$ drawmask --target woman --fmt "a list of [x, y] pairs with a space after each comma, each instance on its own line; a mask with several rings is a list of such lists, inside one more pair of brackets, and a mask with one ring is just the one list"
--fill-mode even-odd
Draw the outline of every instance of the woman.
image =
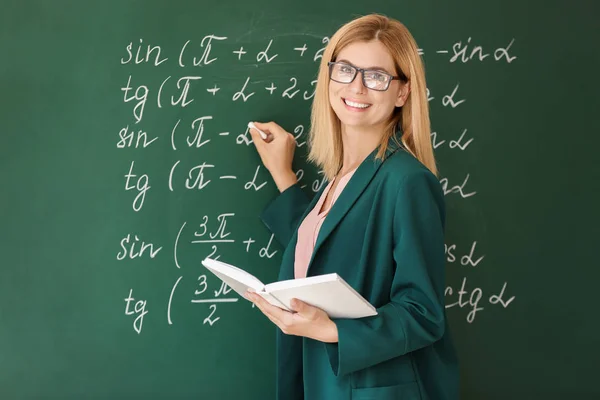
[[400, 22], [380, 15], [369, 15], [350, 22], [339, 29], [329, 42], [321, 62], [312, 110], [309, 159], [322, 169], [329, 182], [310, 202], [301, 189], [292, 170], [292, 160], [296, 144], [293, 136], [274, 123], [254, 123], [269, 136], [264, 141], [253, 128], [251, 134], [262, 161], [281, 192], [261, 214], [261, 219], [285, 248], [279, 276], [281, 280], [336, 272], [377, 308], [378, 315], [359, 319], [331, 319], [320, 309], [297, 301], [294, 314], [273, 306], [250, 292], [247, 297], [277, 326], [277, 398], [282, 400], [299, 399], [317, 400], [358, 399], [423, 399], [431, 400], [458, 399], [458, 365], [446, 322], [444, 302], [445, 274], [444, 228], [445, 220], [444, 195], [438, 180], [431, 142], [424, 70], [413, 37]]

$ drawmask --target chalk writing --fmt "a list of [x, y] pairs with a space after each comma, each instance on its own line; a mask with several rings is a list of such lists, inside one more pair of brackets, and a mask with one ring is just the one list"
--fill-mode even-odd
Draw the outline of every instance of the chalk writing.
[[[450, 63], [458, 62], [466, 63], [473, 60], [479, 61], [483, 61], [490, 56], [490, 53], [485, 53], [483, 47], [478, 45], [474, 46], [471, 43], [471, 36], [465, 42], [459, 41], [452, 45], [452, 56], [449, 60]], [[514, 56], [510, 56], [509, 51], [514, 42], [514, 37], [506, 47], [498, 47], [493, 52], [493, 59], [496, 61], [504, 61], [510, 64], [518, 57]], [[442, 54], [448, 54], [451, 52], [447, 50], [439, 50], [435, 53]]]
[[[461, 309], [466, 308], [468, 311], [466, 318], [467, 323], [473, 323], [478, 312], [483, 311], [485, 308], [481, 302], [486, 300], [483, 289], [478, 287], [472, 288], [470, 289], [467, 284], [467, 277], [463, 277], [460, 288], [456, 293], [452, 286], [447, 286], [445, 290], [445, 296], [447, 300], [446, 308], [449, 309], [455, 307], [457, 307]], [[506, 308], [512, 303], [516, 296], [505, 299], [504, 294], [508, 282], [504, 282], [502, 287], [499, 292], [500, 293], [490, 295], [487, 299], [487, 303], [495, 306], [499, 304], [504, 308]], [[448, 304], [448, 301], [452, 301], [456, 299], [458, 300]]]
[[[121, 236], [112, 239], [118, 265], [142, 261], [148, 270], [153, 264], [152, 260], [167, 258], [176, 274], [165, 283], [166, 318], [168, 325], [173, 325], [179, 298], [201, 310], [198, 323], [218, 329], [223, 307], [234, 307], [241, 302], [236, 292], [193, 262], [207, 256], [218, 259], [223, 254], [244, 255], [266, 261], [276, 258], [279, 252], [274, 235], [266, 231], [256, 217], [258, 211], [251, 206], [230, 210], [226, 201], [213, 203], [213, 194], [223, 190], [240, 202], [276, 193], [267, 170], [259, 163], [245, 119], [269, 117], [268, 109], [274, 104], [304, 104], [307, 110], [315, 94], [317, 81], [315, 74], [330, 39], [326, 36], [308, 38], [301, 34], [294, 43], [280, 41], [277, 35], [270, 38], [261, 36], [258, 43], [220, 33], [201, 33], [201, 39], [185, 38], [171, 48], [137, 38], [123, 43], [116, 60], [124, 72], [118, 79], [122, 98], [118, 95], [127, 116], [110, 134], [110, 145], [128, 158], [123, 170], [123, 188], [135, 214], [143, 216], [145, 207], [155, 210], [154, 197], [192, 198], [200, 216], [189, 217], [166, 228], [169, 238], [154, 240], [138, 226], [125, 224]], [[488, 254], [485, 236], [478, 240], [445, 243], [445, 261], [462, 276], [445, 287], [446, 308], [453, 313], [463, 312], [467, 324], [473, 324], [488, 309], [506, 310], [517, 299], [505, 277], [483, 285], [476, 280], [476, 273], [489, 270], [494, 254]], [[450, 173], [439, 179], [446, 200], [454, 206], [465, 207], [476, 204], [480, 175], [471, 176], [472, 166], [457, 161], [469, 159], [479, 149], [485, 130], [466, 121], [431, 131], [431, 140], [434, 151], [457, 160]], [[518, 41], [509, 37], [484, 47], [470, 36], [431, 52], [419, 47], [418, 54], [458, 65], [469, 63], [479, 69], [493, 61], [508, 67], [517, 60]], [[467, 102], [478, 82], [449, 76], [447, 80], [426, 89], [427, 101], [458, 116], [468, 115], [472, 104], [482, 99]], [[138, 297], [148, 289], [138, 287], [125, 297], [125, 313], [137, 334], [141, 334], [144, 320], [149, 311], [147, 301]], [[307, 164], [294, 167], [300, 187], [316, 195], [327, 183], [322, 170], [313, 178]], [[309, 121], [299, 121], [285, 127], [293, 134], [297, 149], [306, 150]], [[217, 104], [230, 104], [231, 112], [214, 111]], [[165, 247], [158, 240], [166, 241], [166, 249], [172, 249], [172, 260], [164, 254]], [[148, 67], [157, 72], [152, 75], [145, 74]], [[165, 124], [156, 123], [159, 118], [166, 118]], [[249, 217], [256, 225], [248, 224]], [[156, 318], [154, 311], [149, 318]]]
[[[130, 290], [128, 297], [124, 299], [126, 303], [125, 310], [125, 315], [136, 315], [133, 324], [134, 330], [139, 334], [141, 333], [143, 325], [144, 316], [149, 313], [146, 309], [146, 300], [140, 300], [136, 302], [135, 301], [135, 298], [132, 297], [133, 289]], [[134, 302], [136, 303], [134, 305], [131, 310], [131, 303]]]

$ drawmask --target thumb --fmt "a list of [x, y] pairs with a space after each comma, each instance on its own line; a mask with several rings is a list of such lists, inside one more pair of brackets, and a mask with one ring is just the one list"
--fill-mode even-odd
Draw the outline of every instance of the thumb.
[[264, 145], [264, 141], [259, 133], [256, 129], [249, 128], [248, 131], [249, 132], [251, 137], [252, 137], [252, 140], [257, 147], [261, 147], [262, 148], [263, 143]]
[[269, 134], [265, 140], [262, 136], [256, 129], [250, 128], [248, 130], [255, 146], [261, 155], [265, 154], [268, 150], [268, 144], [272, 142], [273, 136]]
[[287, 132], [280, 126], [277, 123], [273, 122], [269, 122], [265, 123], [261, 122], [254, 122], [255, 126], [259, 129], [261, 130], [268, 135], [271, 134], [274, 138], [280, 136], [284, 136]]
[[304, 311], [305, 309], [305, 304], [301, 301], [295, 298], [291, 300], [291, 308], [295, 311], [300, 313]]
[[[259, 128], [258, 123], [254, 123], [254, 128], [249, 127], [248, 130], [254, 142], [261, 141], [259, 142], [269, 143], [273, 140], [274, 136], [267, 131], [264, 130], [264, 128]], [[260, 129], [266, 136], [265, 138], [262, 133], [257, 130]]]
[[308, 304], [298, 299], [294, 298], [291, 302], [292, 309], [298, 313], [308, 317], [312, 317], [313, 316], [316, 309]]

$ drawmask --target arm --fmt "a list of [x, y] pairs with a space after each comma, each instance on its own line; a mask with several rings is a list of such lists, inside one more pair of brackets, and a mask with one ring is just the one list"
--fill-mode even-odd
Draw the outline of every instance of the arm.
[[444, 230], [445, 210], [443, 194], [436, 178], [431, 174], [414, 174], [406, 177], [401, 185], [397, 196], [393, 221], [394, 240], [393, 255], [397, 268], [391, 287], [390, 302], [379, 308], [377, 316], [360, 319], [338, 319], [334, 320], [338, 330], [338, 343], [325, 343], [331, 365], [336, 377], [365, 368], [419, 349], [434, 343], [443, 336], [445, 324], [444, 301], [445, 258], [444, 243]]
[[301, 188], [299, 183], [297, 182], [284, 190], [272, 201], [265, 208], [260, 215], [260, 218], [268, 229], [274, 234], [277, 241], [285, 248], [291, 239], [300, 221], [300, 219], [310, 202], [308, 198]]
[[[308, 198], [302, 190], [298, 182], [282, 190], [280, 194], [265, 207], [259, 217], [268, 229], [273, 233], [277, 241], [285, 248], [290, 241], [296, 229], [300, 219], [310, 202]], [[278, 329], [276, 335], [277, 354], [276, 359], [276, 400], [304, 400], [302, 352], [302, 337], [298, 336], [287, 335]], [[279, 183], [277, 187], [281, 189]]]

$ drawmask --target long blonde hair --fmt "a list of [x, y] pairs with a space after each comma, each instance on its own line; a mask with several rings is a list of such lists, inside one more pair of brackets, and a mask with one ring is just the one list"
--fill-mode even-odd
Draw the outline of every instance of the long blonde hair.
[[[410, 83], [410, 91], [405, 104], [401, 108], [396, 108], [382, 136], [376, 158], [384, 159], [390, 137], [402, 146], [430, 170], [433, 174], [438, 175], [431, 139], [429, 114], [424, 67], [414, 38], [405, 26], [398, 21], [380, 14], [370, 14], [351, 21], [342, 26], [332, 37], [323, 53], [320, 64], [311, 115], [311, 127], [308, 138], [309, 148], [308, 160], [315, 163], [321, 169], [328, 180], [332, 180], [343, 165], [343, 152], [340, 121], [331, 107], [329, 97], [329, 61], [334, 61], [341, 50], [354, 42], [366, 42], [377, 40], [385, 46], [395, 62], [397, 73], [402, 71]], [[396, 132], [400, 127], [402, 132], [401, 143], [397, 142]]]

